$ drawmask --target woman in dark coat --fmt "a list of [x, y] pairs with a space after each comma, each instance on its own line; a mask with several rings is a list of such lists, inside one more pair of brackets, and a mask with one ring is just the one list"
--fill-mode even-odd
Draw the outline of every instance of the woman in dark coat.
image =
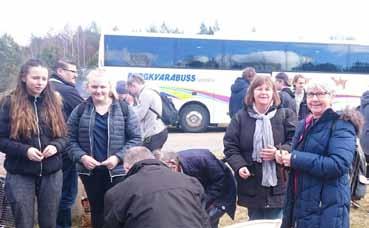
[[295, 128], [296, 116], [292, 110], [284, 108], [278, 108], [280, 100], [274, 84], [269, 76], [256, 76], [251, 84], [245, 101], [246, 107], [235, 115], [227, 129], [224, 139], [224, 153], [228, 162], [234, 171], [238, 186], [238, 204], [247, 207], [250, 220], [259, 219], [272, 219], [281, 218], [284, 194], [286, 189], [286, 175], [281, 165], [277, 165], [274, 159], [277, 148], [281, 150], [289, 150]]
[[[333, 111], [331, 107], [333, 96], [333, 91], [329, 84], [317, 83], [313, 82], [307, 86], [307, 104], [313, 115], [307, 117], [304, 121], [300, 122], [293, 140], [292, 152], [281, 156], [277, 155], [276, 160], [282, 164], [291, 168], [283, 217], [282, 228], [288, 228], [292, 227], [301, 228], [316, 228], [320, 227], [329, 228], [349, 228], [349, 222], [350, 196], [349, 175], [349, 171], [354, 155], [356, 140], [356, 131], [360, 126], [360, 114], [357, 112], [352, 112], [348, 114], [340, 115]], [[354, 126], [353, 122], [358, 123]]]

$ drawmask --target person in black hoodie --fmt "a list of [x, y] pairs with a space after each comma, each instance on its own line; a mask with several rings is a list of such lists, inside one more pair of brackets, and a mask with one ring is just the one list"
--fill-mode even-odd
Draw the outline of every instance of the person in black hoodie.
[[213, 228], [217, 228], [220, 219], [226, 212], [233, 220], [235, 215], [236, 205], [236, 184], [232, 172], [224, 162], [216, 158], [214, 154], [207, 149], [189, 149], [177, 152], [170, 151], [164, 152], [162, 160], [174, 171], [183, 173], [198, 179], [204, 188], [206, 196], [206, 209], [209, 215], [212, 227]]
[[[77, 69], [76, 64], [68, 60], [58, 60], [54, 68], [55, 72], [50, 79], [50, 82], [54, 89], [59, 92], [63, 99], [63, 109], [65, 120], [66, 121], [75, 107], [83, 101], [83, 99], [79, 94], [75, 87], [76, 80], [77, 76]], [[72, 222], [71, 209], [75, 201], [77, 195], [78, 189], [78, 178], [74, 163], [70, 159], [65, 152], [65, 156], [63, 156], [63, 180], [62, 195], [59, 207], [58, 215], [57, 220], [57, 228], [71, 228]]]
[[229, 114], [231, 118], [240, 110], [242, 110], [244, 97], [246, 96], [248, 88], [253, 78], [255, 77], [256, 73], [255, 69], [252, 67], [248, 67], [244, 69], [242, 73], [242, 77], [237, 77], [235, 81], [232, 85], [231, 88], [231, 94], [229, 104]]
[[104, 228], [145, 228], [149, 227], [162, 228], [180, 228], [184, 227], [193, 228], [210, 228], [209, 219], [205, 209], [203, 188], [197, 179], [184, 174], [171, 171], [165, 164], [158, 160], [154, 159], [154, 155], [145, 147], [132, 147], [126, 153], [124, 157], [124, 166], [127, 173], [125, 180], [111, 188], [105, 195]]
[[290, 84], [289, 79], [287, 74], [283, 72], [279, 73], [275, 76], [276, 81], [275, 82], [276, 87], [279, 92], [279, 94], [281, 102], [280, 106], [283, 108], [288, 108], [292, 110], [296, 113], [296, 107], [295, 96], [293, 92], [289, 87], [290, 87]]
[[6, 170], [5, 192], [7, 199], [11, 206], [17, 228], [34, 227], [34, 205], [36, 200], [38, 207], [38, 221], [39, 227], [56, 227], [57, 211], [60, 199], [62, 186], [62, 159], [61, 153], [66, 145], [67, 128], [64, 119], [62, 109], [62, 100], [59, 94], [51, 90], [47, 67], [38, 60], [31, 59], [22, 65], [15, 89], [1, 100], [0, 111], [0, 151], [6, 154], [4, 166]]

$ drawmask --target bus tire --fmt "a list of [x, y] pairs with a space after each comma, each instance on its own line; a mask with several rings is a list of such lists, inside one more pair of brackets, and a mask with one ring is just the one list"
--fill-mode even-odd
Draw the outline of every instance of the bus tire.
[[181, 129], [186, 132], [190, 132], [195, 133], [202, 132], [206, 131], [210, 121], [210, 118], [208, 110], [202, 105], [193, 103], [185, 106], [180, 112], [180, 119], [179, 121]]

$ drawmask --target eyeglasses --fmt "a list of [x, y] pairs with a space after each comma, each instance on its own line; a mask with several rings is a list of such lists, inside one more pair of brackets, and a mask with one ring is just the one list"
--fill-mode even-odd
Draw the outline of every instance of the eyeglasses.
[[313, 98], [315, 96], [319, 99], [326, 97], [324, 96], [330, 93], [326, 92], [319, 92], [315, 93], [309, 92], [307, 94], [307, 98]]
[[77, 73], [77, 71], [67, 69], [63, 68], [63, 70], [68, 71], [73, 73]]

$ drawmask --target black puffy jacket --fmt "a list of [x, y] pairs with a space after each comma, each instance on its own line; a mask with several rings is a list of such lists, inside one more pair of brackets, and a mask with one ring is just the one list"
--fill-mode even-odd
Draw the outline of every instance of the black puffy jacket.
[[[82, 163], [80, 163], [80, 158], [84, 155], [94, 156], [93, 145], [93, 131], [95, 124], [95, 118], [96, 112], [91, 97], [87, 99], [86, 103], [82, 103], [74, 109], [69, 118], [68, 121], [69, 130], [67, 151], [72, 161], [77, 162], [77, 170], [79, 174], [90, 175], [90, 171], [84, 167]], [[142, 143], [140, 128], [137, 117], [131, 107], [128, 107], [128, 113], [124, 113], [120, 104], [118, 100], [113, 100], [109, 111], [108, 120], [108, 152], [107, 156], [116, 155], [123, 162], [123, 156], [127, 149], [136, 146], [140, 146]], [[117, 165], [113, 170], [109, 171], [111, 177], [120, 176], [124, 175], [123, 165]], [[85, 106], [81, 112], [81, 114], [79, 109], [81, 105]]]
[[[7, 171], [13, 174], [34, 175], [39, 176], [54, 173], [62, 168], [62, 159], [61, 154], [66, 144], [66, 137], [57, 138], [53, 138], [51, 129], [45, 121], [45, 118], [41, 115], [41, 111], [44, 107], [43, 99], [42, 95], [38, 97], [29, 96], [29, 101], [33, 107], [33, 111], [38, 113], [37, 114], [39, 121], [38, 125], [40, 134], [34, 135], [30, 138], [22, 138], [18, 140], [10, 139], [11, 120], [10, 119], [10, 104], [11, 94], [3, 99], [0, 108], [0, 151], [6, 154], [4, 166]], [[47, 145], [54, 145], [57, 149], [58, 152], [54, 155], [39, 162], [29, 160], [27, 156], [27, 151], [30, 147], [34, 147], [42, 151]]]

